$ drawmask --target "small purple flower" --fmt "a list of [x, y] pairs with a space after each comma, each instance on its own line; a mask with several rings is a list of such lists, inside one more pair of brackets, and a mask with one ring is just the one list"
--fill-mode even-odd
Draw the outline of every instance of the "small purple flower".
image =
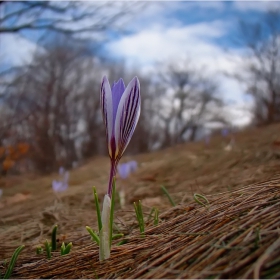
[[61, 166], [59, 169], [59, 174], [62, 175], [63, 175], [65, 171], [64, 167]]
[[68, 188], [69, 172], [65, 172], [64, 168], [62, 173], [60, 168], [59, 170], [59, 174], [63, 176], [62, 180], [60, 181], [53, 180], [52, 185], [53, 191], [56, 192], [63, 192]]
[[229, 134], [229, 130], [227, 128], [223, 128], [225, 129], [222, 129], [221, 133], [223, 137], [225, 137]]
[[138, 165], [136, 161], [131, 161], [129, 162], [130, 164], [131, 172], [135, 172], [137, 169]]
[[130, 141], [136, 127], [140, 114], [141, 101], [140, 94], [140, 84], [137, 77], [133, 78], [126, 88], [122, 78], [118, 82], [114, 82], [112, 89], [106, 76], [102, 79], [100, 96], [101, 102], [101, 107], [106, 130], [106, 135], [109, 155], [111, 160], [111, 169], [108, 188], [108, 194], [111, 199], [112, 187], [112, 180], [116, 173], [116, 167]]
[[64, 182], [53, 180], [52, 185], [53, 191], [56, 192], [63, 192], [68, 188], [68, 184], [65, 184]]
[[120, 176], [122, 179], [126, 179], [129, 175], [131, 171], [131, 168], [129, 162], [127, 163], [119, 164], [117, 170], [118, 168], [118, 172]]

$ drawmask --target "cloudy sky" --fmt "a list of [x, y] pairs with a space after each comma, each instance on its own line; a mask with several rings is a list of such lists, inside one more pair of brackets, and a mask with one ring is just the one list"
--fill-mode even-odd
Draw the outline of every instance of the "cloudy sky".
[[[252, 105], [251, 101], [244, 93], [244, 86], [224, 74], [226, 73], [233, 74], [237, 69], [237, 65], [245, 51], [244, 46], [235, 44], [239, 20], [257, 20], [268, 8], [280, 7], [280, 2], [234, 1], [221, 2], [199, 1], [194, 2], [184, 1], [148, 1], [143, 8], [136, 11], [126, 27], [127, 32], [121, 35], [114, 35], [103, 47], [104, 52], [114, 58], [122, 58], [126, 60], [127, 65], [136, 68], [145, 73], [153, 73], [159, 63], [179, 62], [189, 59], [200, 69], [218, 81], [220, 85], [220, 93], [228, 104], [227, 108], [231, 114], [235, 124], [246, 124], [250, 119], [250, 114], [244, 110]], [[1, 35], [0, 48], [0, 63], [7, 65], [14, 65], [27, 63], [30, 59], [33, 51], [37, 48], [36, 37], [11, 34]]]

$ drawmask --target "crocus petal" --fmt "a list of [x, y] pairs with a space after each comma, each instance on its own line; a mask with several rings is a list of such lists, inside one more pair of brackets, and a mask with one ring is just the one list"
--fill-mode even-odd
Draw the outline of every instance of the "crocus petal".
[[112, 157], [112, 152], [110, 144], [110, 141], [112, 137], [114, 123], [113, 118], [113, 106], [112, 93], [110, 85], [108, 80], [106, 76], [105, 75], [102, 81], [100, 94], [101, 94], [100, 98], [101, 102], [101, 107], [103, 116], [103, 120], [105, 125], [106, 131], [108, 149], [110, 157]]
[[115, 122], [116, 116], [117, 111], [119, 103], [121, 99], [123, 92], [124, 94], [125, 89], [125, 85], [123, 79], [119, 79], [119, 81], [113, 84], [112, 89], [112, 93], [113, 111], [113, 123]]
[[116, 145], [115, 159], [119, 160], [126, 148], [132, 136], [138, 121], [140, 114], [141, 99], [140, 98], [140, 85], [139, 81], [136, 76], [128, 85], [123, 94], [119, 103], [117, 112], [116, 116], [114, 133]]

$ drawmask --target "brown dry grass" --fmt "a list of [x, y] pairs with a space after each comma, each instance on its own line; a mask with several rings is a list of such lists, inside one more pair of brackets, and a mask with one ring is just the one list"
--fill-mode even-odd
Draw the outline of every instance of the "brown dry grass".
[[[223, 150], [223, 141], [219, 136], [212, 140], [210, 147], [205, 148], [203, 143], [186, 144], [158, 152], [138, 156], [136, 160], [141, 163], [139, 170], [126, 182], [118, 181], [117, 188], [124, 186], [127, 197], [127, 205], [123, 210], [117, 208], [115, 219], [118, 228], [125, 234], [126, 244], [113, 247], [110, 259], [102, 263], [98, 262], [98, 248], [90, 239], [84, 227], [88, 225], [97, 229], [91, 189], [94, 184], [102, 198], [106, 190], [108, 163], [107, 158], [97, 158], [71, 173], [70, 188], [59, 199], [54, 196], [50, 188], [51, 178], [11, 178], [2, 182], [5, 186], [5, 196], [1, 199], [0, 210], [0, 260], [10, 257], [14, 249], [23, 243], [27, 246], [21, 254], [12, 277], [17, 278], [247, 278], [280, 278], [280, 227], [280, 159], [277, 146], [273, 145], [274, 141], [280, 140], [280, 125], [274, 125], [266, 128], [249, 130], [236, 135], [236, 147], [228, 153]], [[73, 242], [73, 251], [67, 256], [60, 257], [55, 251], [51, 260], [47, 260], [45, 255], [36, 255], [35, 246], [50, 238], [50, 230], [55, 223], [59, 225], [59, 239]], [[146, 226], [145, 237], [140, 237], [131, 203], [141, 198], [147, 218], [152, 205], [160, 208], [160, 224], [154, 227], [150, 221]], [[211, 204], [206, 208], [194, 202], [193, 197], [194, 192], [203, 193]], [[179, 206], [171, 207], [159, 188], [163, 183]], [[10, 198], [20, 193], [17, 203]], [[0, 269], [6, 267], [5, 262], [0, 263]]]

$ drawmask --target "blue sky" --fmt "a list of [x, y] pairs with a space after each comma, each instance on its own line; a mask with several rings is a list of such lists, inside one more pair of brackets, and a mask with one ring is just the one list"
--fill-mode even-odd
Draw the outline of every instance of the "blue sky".
[[[193, 2], [187, 1], [148, 1], [145, 8], [134, 11], [133, 17], [125, 26], [126, 32], [122, 34], [110, 33], [110, 41], [103, 45], [103, 53], [115, 59], [125, 59], [129, 68], [133, 67], [144, 73], [153, 73], [159, 63], [166, 63], [175, 62], [182, 63], [188, 59], [192, 60], [193, 64], [207, 75], [212, 76], [220, 83], [220, 94], [229, 105], [228, 110], [232, 111], [232, 117], [241, 123], [247, 123], [250, 117], [246, 110], [251, 104], [245, 93], [245, 87], [233, 79], [225, 76], [225, 72], [231, 74], [239, 68], [238, 64], [241, 60], [245, 50], [242, 45], [237, 46], [234, 42], [239, 20], [258, 20], [268, 8], [280, 7], [280, 2], [256, 1], [227, 1], [221, 2], [207, 1], [203, 2], [197, 1]], [[0, 65], [14, 65], [28, 63], [34, 50], [38, 48], [36, 42], [41, 33], [26, 31], [19, 36], [15, 34], [1, 35], [0, 50]], [[94, 5], [94, 3], [86, 2], [85, 5]]]

